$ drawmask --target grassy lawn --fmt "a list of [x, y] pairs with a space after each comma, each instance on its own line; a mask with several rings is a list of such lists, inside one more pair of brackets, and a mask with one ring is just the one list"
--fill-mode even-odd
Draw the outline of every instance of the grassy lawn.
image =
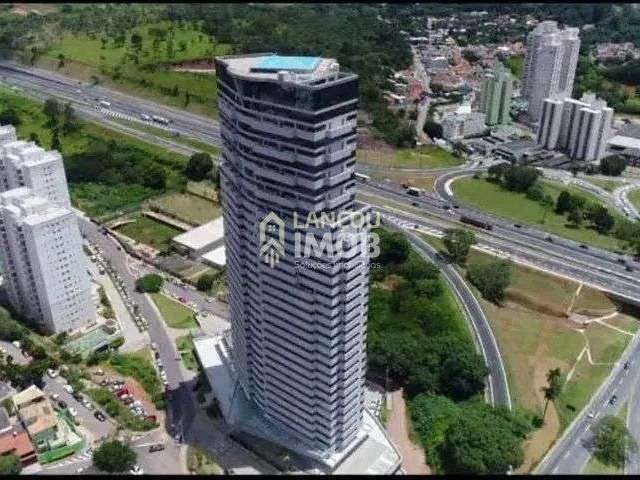
[[123, 184], [111, 186], [95, 183], [70, 184], [70, 194], [76, 206], [93, 218], [104, 219], [117, 216], [137, 210], [142, 202], [157, 195], [159, 193], [153, 189], [134, 184], [128, 185]]
[[512, 56], [505, 62], [507, 67], [508, 67], [516, 78], [522, 78], [524, 66], [524, 56], [519, 55], [517, 56]]
[[[574, 228], [568, 225], [565, 216], [556, 214], [553, 210], [547, 211], [537, 202], [529, 199], [523, 194], [509, 191], [494, 183], [486, 181], [483, 177], [479, 179], [467, 177], [455, 181], [452, 186], [455, 195], [460, 201], [495, 215], [538, 227], [550, 233], [598, 247], [613, 250], [624, 248], [624, 243], [610, 236], [600, 234], [594, 230], [586, 227]], [[546, 181], [542, 181], [545, 191], [555, 199], [564, 188], [573, 193], [578, 193], [591, 201], [597, 201], [597, 197], [571, 187], [562, 186]]]
[[588, 177], [582, 177], [582, 179], [588, 182], [600, 187], [609, 192], [613, 192], [617, 188], [623, 185], [624, 182], [617, 180], [613, 180], [596, 178], [592, 178]]
[[179, 353], [182, 359], [184, 366], [189, 370], [194, 371], [198, 371], [199, 367], [195, 356], [194, 351], [193, 341], [190, 335], [187, 335], [176, 338], [176, 346]]
[[186, 193], [172, 192], [149, 201], [149, 206], [155, 210], [193, 225], [201, 225], [217, 218], [222, 214], [219, 204], [207, 200], [198, 196]]
[[217, 195], [215, 187], [212, 181], [207, 180], [203, 180], [198, 182], [192, 181], [187, 182], [186, 191], [191, 194], [198, 196], [203, 197], [212, 201], [217, 201]]
[[413, 149], [400, 149], [394, 152], [384, 152], [360, 149], [357, 153], [357, 159], [362, 163], [385, 167], [435, 169], [456, 166], [465, 163], [463, 159], [459, 158], [439, 147], [435, 146], [424, 146]]
[[[191, 60], [208, 59], [228, 53], [230, 46], [216, 42], [212, 38], [200, 32], [200, 25], [194, 23], [181, 27], [174, 27], [170, 32], [171, 24], [165, 21], [139, 26], [129, 31], [125, 43], [117, 46], [113, 39], [108, 39], [103, 48], [101, 34], [90, 36], [84, 34], [74, 35], [65, 31], [43, 56], [39, 63], [46, 68], [58, 69], [58, 55], [62, 54], [65, 58], [65, 65], [58, 70], [62, 73], [87, 79], [93, 75], [98, 76], [107, 84], [129, 93], [142, 94], [148, 98], [185, 108], [185, 91], [190, 93], [190, 101], [186, 108], [199, 113], [215, 114], [216, 96], [215, 75], [175, 71], [171, 64]], [[130, 38], [136, 32], [142, 39], [138, 54], [131, 43]], [[154, 44], [152, 29], [161, 29], [165, 31], [165, 37]], [[172, 88], [178, 87], [178, 95], [173, 95]]]
[[219, 475], [223, 474], [223, 469], [218, 465], [213, 457], [206, 451], [193, 446], [189, 446], [187, 452], [187, 467], [191, 473], [199, 475]]
[[[589, 339], [594, 363], [615, 362], [632, 337], [593, 322], [585, 330], [584, 335], [578, 330], [582, 325], [567, 319], [567, 311], [578, 287], [576, 283], [512, 263], [512, 282], [506, 293], [506, 300], [502, 306], [498, 306], [483, 299], [476, 293], [491, 325], [505, 362], [511, 395], [515, 405], [541, 414], [544, 407], [544, 397], [542, 389], [546, 384], [546, 373], [553, 368], [560, 368], [564, 376], [570, 371], [586, 344], [585, 337]], [[525, 450], [531, 466], [538, 461], [553, 441], [585, 405], [611, 370], [611, 365], [590, 365], [585, 354], [577, 365], [571, 379], [567, 382], [559, 399], [555, 401], [556, 419], [548, 412], [546, 422], [557, 427], [547, 432], [544, 445], [535, 444], [540, 441], [534, 434], [532, 445]], [[585, 296], [583, 305], [600, 312], [611, 312], [616, 307], [609, 298], [596, 290], [583, 288], [573, 305], [573, 312]], [[633, 333], [638, 327], [638, 319], [627, 314], [619, 314], [606, 322]], [[468, 265], [491, 261], [496, 258], [473, 249], [468, 258]], [[424, 239], [440, 250], [445, 250], [441, 239], [424, 235]]]
[[151, 294], [151, 295], [158, 309], [161, 313], [165, 321], [169, 327], [183, 329], [196, 327], [198, 326], [194, 318], [194, 312], [180, 303], [160, 293]]
[[633, 203], [636, 208], [640, 209], [640, 188], [631, 191], [628, 196], [629, 200]]
[[117, 231], [139, 242], [150, 246], [161, 251], [166, 251], [169, 247], [171, 238], [184, 232], [178, 229], [139, 214], [137, 214], [132, 217], [136, 221], [118, 227]]

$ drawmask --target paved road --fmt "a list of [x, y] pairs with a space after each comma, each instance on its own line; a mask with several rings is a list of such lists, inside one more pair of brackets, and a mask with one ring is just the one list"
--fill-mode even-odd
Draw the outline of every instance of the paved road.
[[[556, 442], [534, 471], [537, 474], [579, 474], [586, 465], [592, 453], [592, 443], [595, 427], [600, 419], [608, 415], [616, 415], [622, 406], [633, 396], [637, 396], [637, 387], [640, 374], [640, 336], [636, 334], [622, 357], [610, 375], [601, 386], [590, 402], [567, 429], [561, 439]], [[613, 406], [610, 401], [613, 395], [617, 395], [617, 402]], [[632, 468], [637, 469], [637, 457], [634, 456]], [[625, 361], [630, 361], [630, 368], [625, 371], [624, 366]], [[634, 404], [633, 415], [637, 417], [637, 405]], [[594, 413], [595, 419], [588, 418], [590, 413]], [[636, 435], [638, 429], [636, 423], [635, 430]]]
[[470, 288], [454, 267], [443, 259], [436, 250], [401, 223], [395, 221], [394, 217], [384, 216], [384, 220], [395, 224], [403, 229], [409, 240], [419, 254], [439, 267], [445, 279], [452, 289], [458, 301], [463, 308], [466, 317], [472, 328], [475, 342], [486, 363], [490, 373], [488, 377], [487, 390], [487, 396], [490, 404], [504, 406], [511, 409], [512, 405], [504, 363], [498, 346], [490, 325], [480, 305]]

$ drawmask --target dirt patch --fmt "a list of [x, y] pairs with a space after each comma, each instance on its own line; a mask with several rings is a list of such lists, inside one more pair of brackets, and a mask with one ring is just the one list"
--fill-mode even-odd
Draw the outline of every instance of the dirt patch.
[[402, 466], [407, 474], [431, 474], [430, 470], [426, 462], [424, 450], [419, 446], [414, 444], [410, 439], [406, 405], [403, 395], [402, 389], [392, 392], [392, 412], [386, 428], [394, 443], [400, 452], [402, 459]]
[[567, 316], [565, 311], [552, 305], [541, 303], [534, 298], [521, 291], [515, 290], [507, 290], [505, 295], [507, 300], [509, 300], [527, 309], [535, 311], [543, 314], [562, 318], [566, 318]]

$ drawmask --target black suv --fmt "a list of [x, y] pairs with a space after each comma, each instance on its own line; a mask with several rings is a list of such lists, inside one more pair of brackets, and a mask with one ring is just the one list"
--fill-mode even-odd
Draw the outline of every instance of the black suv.
[[164, 450], [165, 449], [165, 445], [163, 444], [156, 444], [150, 446], [148, 451], [151, 453]]
[[95, 411], [94, 413], [94, 417], [101, 422], [104, 422], [106, 419], [105, 415], [101, 412], [99, 411]]

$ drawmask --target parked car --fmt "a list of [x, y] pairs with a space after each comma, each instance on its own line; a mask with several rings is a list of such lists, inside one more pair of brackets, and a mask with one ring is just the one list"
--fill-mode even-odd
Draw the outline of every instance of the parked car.
[[96, 411], [94, 414], [94, 416], [98, 421], [103, 422], [107, 419], [106, 418], [105, 415], [101, 412], [100, 411]]
[[163, 444], [154, 444], [156, 445], [151, 445], [149, 448], [149, 453], [153, 453], [159, 451], [161, 451], [165, 449], [165, 445]]
[[58, 372], [50, 368], [48, 370], [47, 368], [47, 373], [50, 378], [56, 378], [58, 376]]
[[61, 400], [59, 400], [57, 404], [60, 409], [66, 409], [67, 407], [67, 405], [65, 401]]
[[71, 394], [75, 393], [74, 392], [74, 389], [68, 384], [67, 384], [63, 386], [64, 390]]
[[136, 464], [129, 470], [130, 474], [135, 475], [142, 475], [144, 474], [144, 470], [138, 465]]
[[71, 416], [75, 418], [78, 414], [77, 409], [76, 411], [73, 407], [69, 407], [68, 411]]

